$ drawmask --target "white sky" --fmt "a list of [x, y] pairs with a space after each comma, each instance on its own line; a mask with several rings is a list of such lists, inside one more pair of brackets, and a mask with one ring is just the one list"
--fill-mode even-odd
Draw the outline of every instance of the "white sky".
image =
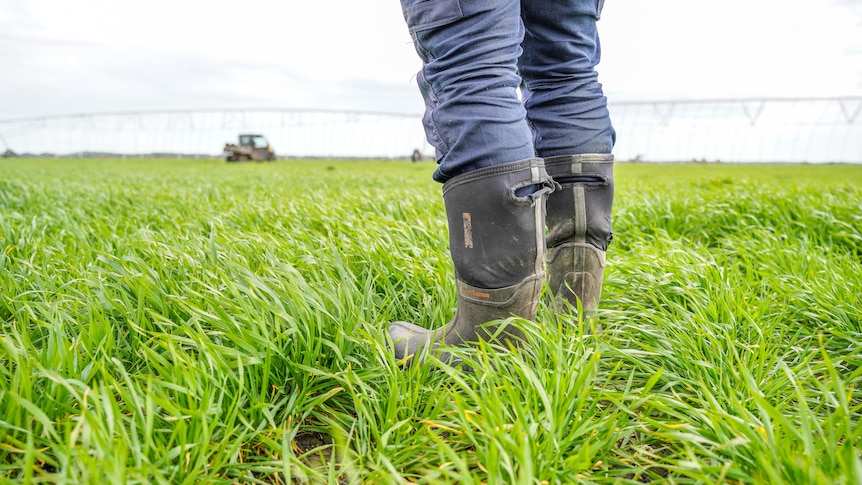
[[[0, 0], [0, 120], [43, 115], [142, 110], [233, 108], [318, 108], [421, 113], [422, 105], [413, 77], [419, 66], [396, 0], [243, 1], [191, 0]], [[600, 26], [604, 57], [598, 71], [608, 97], [612, 100], [789, 96], [827, 96], [862, 95], [862, 0], [712, 0], [607, 0]]]

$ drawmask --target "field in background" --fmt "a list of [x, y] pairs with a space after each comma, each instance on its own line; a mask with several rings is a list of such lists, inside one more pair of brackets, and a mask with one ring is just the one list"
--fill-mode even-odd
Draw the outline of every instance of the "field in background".
[[[390, 113], [271, 108], [267, 109], [217, 109], [92, 113], [0, 120], [0, 155], [8, 149], [19, 154], [46, 154], [81, 157], [110, 154], [149, 157], [156, 155], [183, 154], [187, 157], [218, 155], [226, 142], [236, 143], [238, 133], [263, 133], [279, 156], [295, 158], [407, 158], [417, 149], [427, 157], [433, 157], [434, 149], [427, 143], [421, 122], [421, 113]], [[613, 150], [618, 160], [693, 162], [862, 163], [862, 96], [817, 98], [689, 99], [622, 101], [610, 100], [609, 109], [618, 136]]]
[[860, 483], [862, 475], [862, 166], [832, 165], [617, 164], [614, 240], [609, 255], [600, 334], [590, 334], [574, 317], [554, 315], [543, 302], [537, 322], [511, 321], [526, 332], [529, 351], [507, 351], [487, 345], [461, 352], [477, 371], [467, 375], [449, 367], [400, 369], [386, 348], [385, 327], [396, 318], [434, 327], [447, 321], [455, 304], [440, 187], [430, 180], [432, 163], [336, 161], [233, 164], [209, 160], [78, 160], [8, 159], [0, 167], [0, 482], [85, 483], [644, 483]]

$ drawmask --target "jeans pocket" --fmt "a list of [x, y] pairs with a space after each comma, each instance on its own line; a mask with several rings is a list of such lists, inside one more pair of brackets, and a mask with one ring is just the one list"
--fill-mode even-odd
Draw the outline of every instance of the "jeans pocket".
[[411, 33], [445, 25], [460, 19], [463, 15], [459, 0], [426, 0], [416, 3], [409, 0], [402, 0], [402, 9], [405, 20]]

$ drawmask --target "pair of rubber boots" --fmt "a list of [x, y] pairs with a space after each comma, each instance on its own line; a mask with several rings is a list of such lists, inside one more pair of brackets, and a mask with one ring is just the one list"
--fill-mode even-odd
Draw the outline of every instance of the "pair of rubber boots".
[[[511, 327], [500, 329], [486, 323], [515, 316], [534, 321], [547, 267], [549, 289], [559, 312], [580, 309], [586, 316], [595, 312], [600, 299], [606, 250], [611, 238], [611, 211], [613, 199], [613, 156], [608, 154], [585, 154], [579, 155], [528, 159], [478, 170], [454, 177], [443, 185], [443, 195], [448, 221], [451, 255], [454, 265], [458, 299], [456, 312], [452, 320], [442, 328], [429, 330], [407, 322], [390, 323], [389, 332], [397, 359], [414, 356], [413, 361], [424, 361], [425, 353], [434, 351], [442, 344], [450, 346], [491, 339], [520, 341], [524, 336]], [[439, 359], [451, 363], [451, 354], [445, 351], [438, 354]]]

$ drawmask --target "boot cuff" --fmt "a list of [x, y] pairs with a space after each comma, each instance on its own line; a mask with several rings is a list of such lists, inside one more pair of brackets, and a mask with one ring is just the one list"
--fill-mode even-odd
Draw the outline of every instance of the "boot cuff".
[[529, 177], [524, 177], [524, 181], [537, 184], [541, 184], [549, 181], [549, 178], [544, 168], [544, 161], [540, 158], [531, 158], [518, 161], [484, 168], [476, 170], [456, 176], [444, 183], [442, 190], [444, 196], [449, 191], [459, 186], [487, 178], [505, 174], [509, 174], [527, 170], [530, 175]]
[[545, 158], [545, 165], [549, 167], [552, 166], [576, 163], [612, 163], [614, 160], [614, 154], [589, 153], [591, 154], [564, 155]]

